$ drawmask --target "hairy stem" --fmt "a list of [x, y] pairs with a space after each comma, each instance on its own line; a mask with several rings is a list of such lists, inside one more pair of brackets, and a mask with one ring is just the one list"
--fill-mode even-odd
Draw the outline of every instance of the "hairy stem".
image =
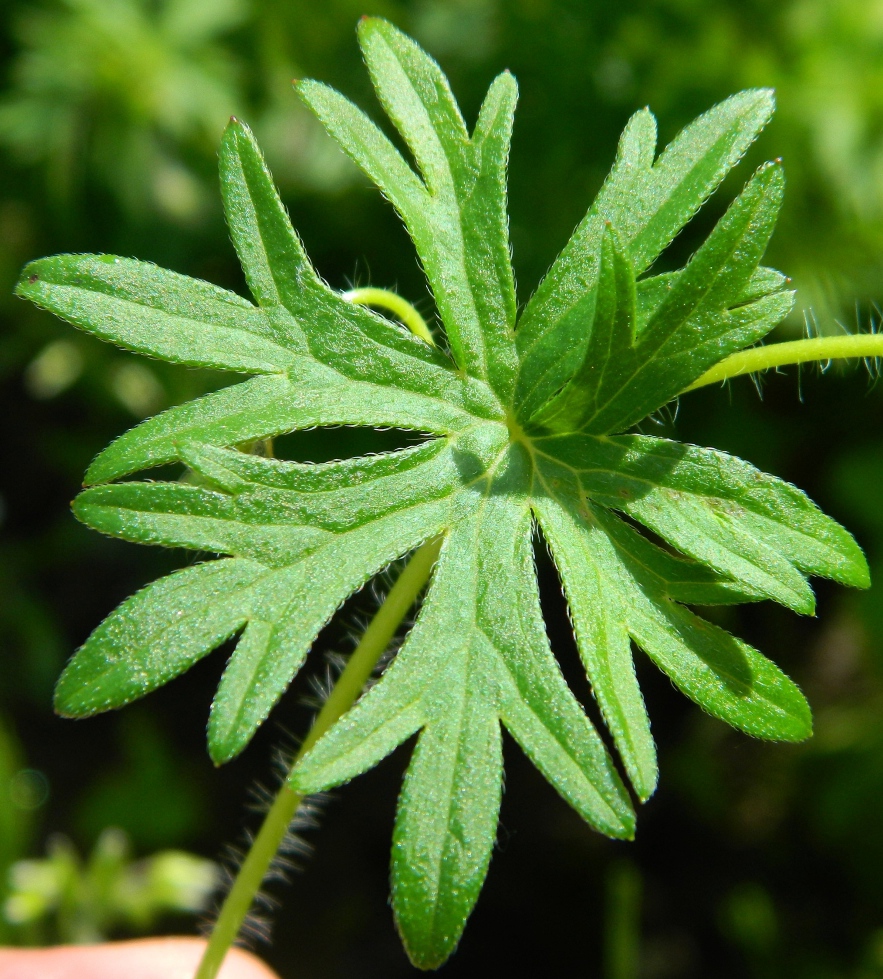
[[[407, 613], [426, 584], [441, 546], [441, 537], [424, 544], [414, 553], [373, 618], [329, 695], [292, 763], [292, 773], [301, 759], [327, 730], [331, 728], [354, 704]], [[215, 923], [195, 979], [214, 979], [237, 936], [267, 873], [304, 798], [289, 787], [291, 772], [280, 789], [236, 876]], [[344, 298], [352, 302], [388, 309], [414, 333], [430, 345], [436, 345], [425, 321], [411, 304], [396, 294], [383, 289], [363, 288], [344, 293]]]
[[814, 361], [825, 361], [836, 359], [876, 358], [883, 357], [883, 334], [852, 334], [790, 341], [754, 347], [733, 354], [721, 361], [691, 384], [685, 391], [690, 391], [717, 382], [722, 382], [734, 377], [775, 367], [791, 365]]
[[[357, 700], [373, 670], [427, 581], [440, 549], [441, 539], [437, 538], [419, 548], [404, 569], [375, 615], [323, 706], [293, 761], [292, 770], [315, 743]], [[195, 979], [214, 979], [236, 937], [272, 862], [304, 797], [290, 789], [287, 779], [277, 794], [225, 900], [211, 935]]]

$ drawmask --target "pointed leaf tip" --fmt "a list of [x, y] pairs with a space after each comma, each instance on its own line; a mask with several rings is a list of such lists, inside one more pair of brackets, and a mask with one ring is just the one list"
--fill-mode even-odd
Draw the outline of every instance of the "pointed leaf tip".
[[393, 24], [384, 18], [370, 15], [362, 15], [359, 20], [357, 27], [357, 33], [360, 37], [365, 33], [371, 30], [387, 28], [397, 33], [402, 33], [397, 30]]
[[745, 89], [736, 93], [723, 102], [740, 99], [751, 99], [755, 100], [759, 103], [766, 103], [769, 105], [771, 114], [775, 109], [775, 88], [767, 87]]
[[229, 137], [230, 133], [238, 133], [248, 129], [247, 125], [240, 119], [234, 115], [231, 115], [225, 128], [222, 140]]
[[30, 298], [27, 286], [36, 284], [40, 278], [39, 274], [33, 270], [38, 266], [38, 261], [29, 263], [23, 268], [18, 281], [15, 286], [14, 291], [15, 295], [22, 298]]
[[207, 741], [207, 750], [211, 761], [214, 766], [218, 768], [232, 760], [239, 754], [244, 746], [236, 746], [216, 740], [211, 737], [210, 731]]
[[851, 579], [848, 583], [857, 588], [866, 589], [870, 587], [872, 583], [870, 569], [866, 556], [860, 548], [856, 546], [857, 553], [853, 556], [852, 567], [852, 573]]
[[82, 705], [78, 703], [77, 690], [71, 690], [69, 683], [64, 689], [61, 684], [64, 674], [56, 686], [53, 696], [53, 710], [60, 717], [68, 719], [77, 719], [83, 717], [85, 712]]

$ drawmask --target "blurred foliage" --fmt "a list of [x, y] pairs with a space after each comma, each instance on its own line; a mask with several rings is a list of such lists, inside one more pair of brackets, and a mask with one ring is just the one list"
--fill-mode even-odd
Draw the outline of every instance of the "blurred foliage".
[[[20, 745], [6, 722], [0, 721], [0, 904], [5, 901], [9, 892], [8, 869], [14, 861], [23, 855], [31, 843], [32, 825], [31, 813], [46, 801], [45, 778], [41, 773], [23, 768]], [[0, 942], [9, 941], [11, 937], [4, 921], [0, 919]]]
[[127, 835], [118, 829], [106, 829], [101, 833], [88, 860], [84, 863], [67, 837], [56, 835], [49, 840], [46, 858], [16, 861], [9, 870], [10, 889], [2, 910], [4, 919], [27, 944], [90, 943], [104, 940], [120, 928], [139, 933], [151, 929], [162, 915], [203, 912], [219, 881], [218, 868], [210, 861], [179, 851], [163, 851], [141, 861], [132, 861]]
[[[170, 916], [205, 912], [223, 877], [216, 863], [180, 850], [163, 850], [139, 861], [132, 858], [130, 837], [121, 829], [105, 828], [100, 833], [88, 861], [83, 862], [71, 840], [57, 832], [49, 838], [46, 859], [22, 859], [33, 846], [38, 813], [50, 800], [50, 786], [45, 773], [23, 765], [22, 749], [10, 727], [0, 719], [0, 943], [42, 945], [63, 942], [96, 942], [117, 934], [142, 934]], [[133, 777], [118, 779], [109, 787], [98, 782], [83, 800], [86, 815], [84, 837], [90, 836], [92, 826], [111, 824], [118, 813], [130, 822], [142, 842], [179, 837], [181, 828], [174, 821], [182, 811], [165, 803], [168, 793], [180, 788], [180, 776], [167, 759], [167, 747], [141, 721], [137, 743], [130, 748], [136, 765]], [[136, 810], [146, 822], [147, 832], [132, 816]], [[89, 818], [89, 807], [99, 810]]]
[[12, 31], [21, 48], [12, 70], [12, 85], [0, 111], [3, 142], [22, 160], [44, 169], [47, 192], [68, 205], [73, 195], [82, 193], [85, 174], [94, 175], [126, 208], [137, 211], [153, 206], [181, 222], [192, 218], [204, 205], [203, 188], [183, 161], [188, 153], [210, 154], [218, 126], [241, 101], [238, 59], [219, 41], [244, 21], [247, 10], [241, 0], [217, 0], [209, 5], [195, 0], [173, 0], [160, 4], [139, 0], [65, 0], [58, 4], [21, 10]]
[[[51, 687], [65, 657], [121, 598], [175, 565], [173, 556], [98, 538], [73, 523], [67, 506], [91, 457], [134, 420], [218, 385], [216, 375], [135, 361], [10, 298], [11, 285], [26, 259], [62, 251], [106, 251], [135, 256], [245, 291], [219, 212], [216, 149], [227, 116], [239, 114], [254, 128], [310, 252], [330, 284], [393, 286], [432, 315], [421, 272], [397, 220], [298, 105], [290, 78], [317, 75], [371, 108], [352, 29], [362, 12], [389, 16], [439, 57], [472, 118], [490, 77], [509, 66], [522, 86], [511, 161], [512, 242], [523, 302], [598, 190], [626, 117], [648, 102], [660, 120], [662, 143], [705, 108], [743, 86], [776, 86], [780, 110], [756, 151], [673, 249], [681, 263], [755, 164], [781, 154], [790, 186], [769, 261], [796, 279], [799, 311], [783, 331], [867, 327], [883, 295], [883, 0], [632, 0], [375, 0], [370, 10], [354, 0], [6, 0], [0, 11], [0, 375], [4, 460], [0, 476], [0, 867], [36, 854], [52, 833], [64, 833], [85, 851], [110, 823], [124, 828], [138, 851], [183, 847], [213, 858], [239, 831], [246, 788], [268, 771], [272, 730], [233, 765], [214, 772], [205, 757], [200, 721], [223, 663], [216, 655], [142, 705], [76, 725], [50, 716]], [[607, 959], [645, 979], [776, 977], [843, 979], [883, 978], [883, 390], [855, 367], [767, 377], [760, 402], [748, 379], [683, 399], [676, 426], [679, 439], [718, 446], [797, 483], [855, 532], [868, 551], [877, 585], [863, 596], [819, 586], [819, 619], [806, 621], [762, 605], [714, 613], [800, 680], [816, 712], [816, 737], [802, 747], [755, 743], [682, 704], [660, 677], [639, 663], [661, 753], [661, 789], [642, 813], [637, 843], [628, 847], [594, 838], [511, 752], [498, 857], [462, 948], [445, 971], [454, 977], [532, 969], [543, 974], [602, 975], [605, 935], [641, 933], [640, 955]], [[388, 835], [398, 775], [394, 758], [329, 810], [306, 874], [287, 890], [269, 956], [284, 977], [410, 976], [385, 909]], [[278, 439], [280, 455], [324, 460], [391, 445], [397, 435], [341, 430]], [[553, 569], [541, 551], [538, 557], [553, 643], [577, 694], [587, 695]], [[310, 721], [297, 686], [275, 712], [287, 727], [302, 732]], [[344, 627], [333, 625], [319, 641], [325, 649], [345, 641]], [[367, 593], [344, 616], [371, 614]]]

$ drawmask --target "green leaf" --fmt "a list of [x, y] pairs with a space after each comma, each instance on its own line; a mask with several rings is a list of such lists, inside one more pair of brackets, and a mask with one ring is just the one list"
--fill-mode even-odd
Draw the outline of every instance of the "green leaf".
[[277, 373], [294, 363], [294, 351], [278, 340], [265, 316], [244, 299], [226, 290], [138, 261], [111, 256], [65, 255], [33, 262], [24, 268], [16, 293], [77, 326], [129, 350], [176, 363], [258, 374]]
[[284, 315], [296, 303], [299, 290], [318, 291], [318, 278], [290, 222], [250, 130], [234, 117], [224, 131], [219, 159], [222, 192], [227, 223], [250, 290], [261, 309], [285, 322], [300, 353], [306, 352], [307, 344], [300, 325]]
[[222, 447], [320, 425], [355, 425], [403, 428], [444, 435], [464, 425], [472, 416], [450, 404], [418, 393], [345, 379], [337, 373], [307, 360], [295, 376], [277, 375], [253, 379], [168, 410], [144, 422], [115, 441], [96, 458], [85, 475], [86, 484], [104, 482], [138, 470], [177, 460], [183, 444], [197, 440]]
[[239, 560], [207, 563], [179, 571], [152, 584], [121, 604], [94, 632], [65, 669], [55, 689], [55, 709], [64, 716], [82, 717], [123, 705], [168, 682], [236, 632], [245, 620], [238, 600], [262, 582], [268, 570], [256, 562]]
[[[544, 628], [532, 551], [538, 524], [558, 569], [592, 694], [638, 800], [647, 800], [657, 783], [656, 752], [633, 661], [634, 645], [704, 710], [751, 735], [797, 742], [812, 730], [808, 705], [794, 683], [760, 653], [685, 607], [772, 599], [806, 614], [814, 609], [807, 574], [867, 587], [867, 563], [853, 539], [794, 487], [721, 452], [621, 432], [674, 397], [722, 357], [760, 339], [791, 307], [784, 276], [760, 265], [783, 194], [780, 166], [761, 168], [684, 269], [644, 277], [644, 272], [751, 144], [772, 110], [770, 92], [743, 92], [699, 117], [655, 160], [655, 120], [646, 109], [634, 115], [623, 135], [614, 168], [587, 216], [527, 306], [518, 330], [506, 217], [506, 167], [517, 87], [507, 72], [493, 81], [471, 136], [439, 65], [385, 21], [368, 18], [359, 38], [380, 100], [416, 163], [419, 176], [377, 126], [342, 96], [315, 81], [298, 84], [303, 98], [398, 210], [416, 243], [454, 359], [365, 307], [350, 304], [320, 279], [293, 228], [250, 130], [234, 119], [221, 146], [221, 186], [232, 239], [256, 303], [143, 262], [100, 256], [61, 256], [28, 265], [17, 292], [108, 341], [160, 359], [257, 375], [151, 418], [118, 438], [93, 463], [73, 510], [89, 526], [117, 538], [220, 555], [150, 584], [109, 615], [67, 665], [56, 690], [58, 711], [77, 717], [120, 706], [160, 686], [227, 641], [236, 640], [209, 715], [209, 752], [220, 763], [241, 752], [300, 668], [319, 630], [350, 595], [388, 565], [429, 541], [416, 568], [440, 547], [438, 562], [415, 624], [383, 675], [308, 751], [292, 775], [292, 788], [304, 794], [345, 783], [418, 735], [398, 807], [393, 852], [393, 906], [408, 953], [418, 967], [437, 968], [454, 949], [486, 875], [496, 831], [502, 781], [502, 726], [587, 824], [612, 837], [631, 838], [636, 817], [614, 761], [562, 675]], [[428, 436], [411, 449], [318, 465], [259, 458], [234, 447], [310, 426], [395, 427]], [[189, 467], [190, 481], [111, 481], [166, 462]]]
[[[620, 546], [615, 553], [601, 535], [595, 535], [592, 540], [598, 548], [600, 560], [608, 559], [608, 574], [623, 590], [622, 604], [627, 610], [627, 628], [634, 641], [684, 693], [713, 715], [753, 736], [774, 740], [801, 741], [811, 735], [811, 716], [808, 704], [796, 685], [771, 662], [750, 646], [691, 613], [664, 595], [642, 567]], [[593, 512], [613, 543], [620, 538], [625, 525], [611, 514], [593, 508]]]
[[517, 339], [520, 361], [517, 392], [523, 418], [529, 418], [567, 382], [579, 364], [591, 321], [597, 277], [599, 247], [606, 221], [612, 223], [628, 250], [637, 276], [647, 269], [741, 158], [771, 116], [775, 104], [770, 90], [750, 90], [737, 94], [704, 114], [683, 130], [654, 163], [657, 123], [646, 108], [633, 116], [623, 134], [613, 169], [588, 213], [537, 290], [520, 319]]
[[[409, 509], [450, 496], [460, 482], [460, 470], [452, 450], [439, 440], [411, 450], [371, 457], [355, 467], [351, 461], [329, 464], [316, 473], [303, 465], [271, 460], [204, 446], [186, 446], [181, 453], [183, 460], [215, 487], [175, 482], [124, 483], [97, 486], [79, 494], [73, 510], [80, 519], [101, 532], [142, 543], [157, 543], [257, 559], [272, 567], [284, 566], [340, 539], [342, 534], [393, 514], [404, 520]], [[320, 474], [332, 485], [316, 489], [316, 478]]]
[[820, 574], [862, 588], [869, 582], [866, 560], [852, 537], [794, 487], [724, 453], [645, 436], [596, 437], [562, 436], [537, 440], [539, 450], [564, 465], [579, 478], [580, 492], [593, 501], [628, 514], [693, 558], [765, 596], [802, 612], [812, 613], [815, 601], [802, 573]]
[[499, 408], [491, 392], [479, 382], [466, 385], [457, 377], [448, 358], [413, 335], [363, 307], [348, 302], [320, 281], [289, 221], [251, 132], [237, 120], [232, 120], [225, 133], [220, 156], [223, 195], [228, 223], [252, 292], [268, 317], [288, 335], [297, 338], [298, 351], [309, 355], [348, 378], [436, 396], [488, 417], [499, 416]]
[[810, 708], [798, 687], [769, 660], [750, 646], [721, 629], [674, 605], [660, 615], [660, 605], [635, 602], [630, 621], [630, 629], [637, 643], [680, 690], [711, 714], [755, 737], [792, 742], [804, 741], [812, 732]]
[[791, 293], [777, 293], [746, 304], [745, 296], [755, 291], [758, 266], [774, 226], [783, 193], [782, 168], [772, 164], [759, 171], [685, 268], [669, 279], [656, 307], [638, 332], [635, 325], [635, 287], [631, 264], [617, 247], [611, 231], [604, 237], [593, 324], [583, 363], [563, 390], [532, 417], [531, 421], [557, 431], [584, 430], [600, 434], [625, 429], [672, 399], [709, 368], [729, 354], [762, 338], [791, 308]]
[[564, 389], [541, 409], [531, 420], [548, 428], [569, 431], [580, 430], [598, 411], [600, 402], [611, 385], [611, 375], [630, 359], [636, 340], [637, 297], [634, 273], [630, 260], [618, 246], [613, 229], [608, 225], [602, 238], [600, 263], [590, 339], [582, 365]]
[[596, 696], [639, 797], [645, 798], [655, 787], [655, 758], [644, 706], [636, 686], [628, 646], [631, 637], [686, 695], [717, 717], [753, 736], [786, 741], [802, 741], [812, 733], [809, 707], [796, 685], [756, 650], [682, 608], [660, 586], [661, 575], [636, 559], [628, 545], [629, 529], [616, 518], [589, 504], [588, 516], [583, 516], [586, 505], [572, 487], [537, 510], [563, 579], [571, 581], [568, 596], [580, 648]]
[[396, 826], [393, 869], [393, 900], [400, 931], [414, 963], [423, 968], [436, 968], [453, 950], [485, 875], [495, 835], [501, 776], [500, 720], [562, 795], [592, 824], [613, 836], [631, 836], [633, 819], [627, 795], [595, 731], [566, 686], [550, 650], [542, 624], [530, 543], [530, 514], [526, 499], [514, 490], [524, 462], [516, 452], [482, 496], [470, 501], [471, 515], [461, 521], [446, 542], [426, 600], [410, 637], [385, 675], [348, 716], [318, 743], [294, 771], [292, 786], [298, 791], [312, 792], [346, 781], [374, 764], [417, 730], [422, 729], [403, 789]]
[[[245, 621], [250, 623], [230, 661], [213, 707], [209, 733], [210, 752], [216, 761], [225, 761], [242, 750], [299, 668], [316, 634], [343, 600], [373, 574], [444, 527], [451, 489], [457, 469], [448, 454], [423, 450], [379, 458], [358, 489], [301, 489], [304, 467], [254, 458], [243, 467], [235, 458], [239, 453], [205, 449], [191, 450], [187, 460], [199, 470], [203, 459], [214, 483], [226, 462], [236, 487], [228, 492], [185, 484], [133, 483], [96, 487], [81, 494], [74, 507], [78, 518], [101, 532], [145, 543], [162, 543], [233, 555], [233, 559], [207, 567], [239, 566], [246, 555], [260, 585], [243, 591], [238, 582], [229, 595], [215, 594], [216, 615], [226, 608], [226, 622], [236, 622], [224, 632], [187, 632], [193, 643], [186, 666], [154, 664], [166, 681], [223, 641]], [[87, 641], [68, 669], [87, 672], [106, 655], [104, 634], [112, 628], [116, 642], [139, 645], [139, 636], [150, 626], [155, 601], [123, 610]], [[136, 655], [104, 668], [93, 694], [104, 691], [103, 708], [118, 707], [153, 688], [143, 661]], [[180, 650], [154, 653], [182, 664]], [[402, 500], [399, 486], [412, 488], [412, 503]], [[351, 463], [338, 463], [336, 469], [351, 470]], [[442, 473], [448, 469], [446, 493]]]
[[[628, 566], [631, 575], [640, 583], [659, 597], [689, 605], [712, 606], [757, 601], [765, 597], [763, 593], [752, 589], [743, 581], [738, 581], [716, 572], [704, 565], [661, 548], [644, 537], [635, 528], [594, 506], [590, 512], [600, 523], [616, 549], [620, 561]], [[587, 500], [581, 514], [588, 512]]]
[[607, 569], [597, 562], [589, 537], [599, 531], [589, 525], [579, 512], [570, 512], [555, 501], [543, 501], [537, 508], [537, 514], [563, 582], [579, 649], [592, 689], [638, 797], [645, 802], [655, 790], [658, 774], [655, 748], [650, 731], [650, 724], [634, 670], [627, 627], [627, 611], [622, 602], [622, 595], [609, 578]]
[[335, 91], [309, 80], [297, 84], [299, 94], [345, 151], [365, 171], [397, 209], [409, 230], [432, 289], [455, 362], [470, 376], [487, 380], [500, 397], [510, 396], [516, 367], [513, 331], [516, 311], [505, 207], [505, 169], [517, 90], [513, 77], [505, 73], [492, 85], [472, 140], [440, 68], [413, 41], [384, 20], [365, 17], [359, 27], [359, 40], [380, 100], [415, 157], [423, 179], [418, 178], [390, 142], [364, 114]]

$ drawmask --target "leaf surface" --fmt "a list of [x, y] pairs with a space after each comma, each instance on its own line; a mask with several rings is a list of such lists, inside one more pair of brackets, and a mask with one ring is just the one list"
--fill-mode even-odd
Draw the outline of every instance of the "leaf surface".
[[[786, 741], [802, 741], [811, 734], [811, 712], [800, 690], [774, 664], [751, 647], [696, 616], [670, 598], [659, 585], [659, 581], [624, 548], [616, 547], [617, 538], [624, 536], [614, 525], [618, 519], [592, 507], [593, 523], [577, 519], [580, 513], [572, 498], [545, 504], [539, 515], [563, 575], [571, 560], [592, 568], [609, 593], [594, 607], [584, 600], [592, 595], [595, 580], [571, 577], [573, 598], [569, 596], [579, 642], [593, 687], [637, 793], [642, 796], [655, 786], [655, 762], [642, 700], [631, 680], [634, 670], [627, 656], [629, 639], [633, 640], [685, 694], [716, 717], [756, 737]], [[601, 608], [620, 610], [613, 622], [614, 638], [601, 645], [595, 638]], [[601, 658], [619, 647], [621, 662], [616, 672]]]
[[63, 255], [30, 263], [25, 269], [17, 293], [103, 339], [135, 352], [181, 364], [213, 367], [246, 373], [277, 373], [295, 362], [293, 349], [277, 341], [267, 317], [245, 300], [226, 290], [142, 262], [113, 256]]
[[646, 270], [713, 192], [757, 136], [771, 116], [775, 104], [771, 90], [742, 91], [705, 113], [683, 130], [654, 163], [656, 143], [656, 120], [647, 108], [635, 114], [624, 131], [613, 168], [593, 205], [529, 302], [519, 322], [517, 341], [520, 357], [517, 397], [523, 404], [524, 417], [529, 417], [554, 395], [577, 368], [587, 337], [594, 303], [600, 240], [607, 221], [617, 228], [629, 252], [637, 276]]
[[[338, 487], [319, 489], [313, 472], [299, 465], [255, 458], [238, 459], [243, 453], [192, 446], [182, 456], [217, 489], [178, 483], [125, 483], [95, 487], [81, 494], [74, 507], [78, 517], [93, 528], [129, 540], [186, 547], [232, 556], [204, 568], [239, 567], [244, 559], [257, 584], [243, 590], [238, 577], [228, 594], [213, 594], [213, 613], [234, 624], [225, 631], [205, 631], [200, 612], [193, 618], [197, 631], [187, 633], [188, 661], [176, 650], [160, 651], [151, 671], [140, 657], [122, 657], [111, 670], [101, 665], [107, 642], [102, 638], [110, 628], [117, 644], [142, 645], [137, 637], [150, 626], [155, 601], [123, 608], [81, 648], [68, 670], [97, 673], [89, 692], [102, 709], [118, 707], [151, 689], [157, 669], [166, 681], [219, 644], [244, 623], [249, 623], [228, 665], [212, 710], [208, 744], [213, 758], [220, 763], [240, 753], [298, 670], [316, 634], [345, 599], [374, 573], [447, 526], [448, 500], [459, 474], [450, 454], [431, 446], [361, 464], [361, 481], [355, 486], [340, 486], [333, 470], [352, 471], [349, 461], [324, 467], [322, 477]], [[171, 621], [189, 617], [184, 598], [165, 598], [177, 607]], [[64, 713], [77, 712], [66, 702], [59, 702]]]
[[425, 604], [409, 639], [386, 674], [350, 714], [309, 753], [293, 774], [293, 788], [309, 793], [348, 780], [374, 764], [417, 730], [422, 730], [402, 790], [394, 840], [393, 901], [401, 933], [414, 962], [424, 968], [437, 967], [453, 950], [485, 875], [496, 830], [502, 769], [499, 727], [501, 721], [556, 788], [593, 825], [612, 836], [631, 836], [633, 819], [627, 795], [598, 736], [565, 683], [550, 650], [542, 623], [530, 544], [531, 515], [526, 499], [514, 491], [523, 462], [516, 453], [482, 495], [469, 503], [473, 511], [446, 540]]
[[674, 545], [678, 550], [762, 594], [802, 612], [812, 613], [815, 604], [803, 573], [824, 575], [857, 587], [866, 587], [869, 581], [866, 560], [852, 537], [832, 519], [824, 515], [800, 490], [722, 452], [644, 436], [595, 437], [570, 435], [537, 440], [539, 449], [577, 475], [581, 492], [588, 499], [628, 514]]
[[[648, 268], [747, 149], [772, 111], [770, 92], [743, 91], [695, 120], [656, 158], [656, 126], [648, 109], [635, 114], [626, 128], [610, 178], [517, 322], [506, 209], [506, 167], [517, 88], [505, 71], [492, 83], [471, 133], [438, 64], [390, 23], [368, 17], [358, 35], [378, 97], [416, 165], [355, 105], [320, 82], [300, 82], [300, 95], [404, 218], [432, 291], [450, 355], [329, 288], [307, 257], [249, 129], [234, 118], [225, 132], [219, 158], [226, 219], [254, 301], [143, 262], [104, 256], [58, 256], [26, 267], [17, 293], [104, 339], [147, 356], [251, 376], [140, 423], [95, 458], [73, 510], [87, 525], [116, 538], [195, 551], [199, 561], [144, 588], [108, 616], [70, 661], [57, 685], [56, 708], [70, 717], [116, 708], [163, 685], [225, 642], [232, 648], [208, 720], [209, 753], [219, 764], [242, 751], [300, 668], [318, 632], [346, 599], [387, 566], [431, 539], [440, 555], [412, 629], [378, 681], [317, 741], [292, 774], [292, 788], [307, 794], [350, 781], [416, 735], [398, 809], [393, 848], [393, 906], [409, 956], [421, 968], [438, 967], [456, 946], [487, 872], [496, 832], [503, 774], [500, 732], [505, 728], [562, 797], [595, 829], [612, 837], [631, 838], [636, 818], [617, 763], [643, 802], [658, 783], [656, 751], [632, 657], [644, 653], [704, 710], [753, 736], [796, 742], [811, 734], [810, 710], [801, 692], [768, 658], [687, 607], [772, 599], [805, 614], [814, 610], [808, 574], [867, 587], [868, 567], [854, 539], [797, 489], [722, 452], [623, 432], [670, 400], [721, 358], [764, 337], [793, 301], [785, 276], [760, 264], [782, 199], [781, 167], [761, 167], [684, 268], [649, 276]], [[392, 427], [422, 436], [410, 449], [318, 465], [257, 457], [236, 447], [297, 429], [341, 425]], [[619, 759], [614, 761], [558, 666], [545, 631], [534, 561], [537, 528], [547, 542], [567, 600], [586, 677]], [[187, 480], [113, 481], [168, 462], [187, 468]]]
[[345, 151], [379, 187], [401, 215], [411, 235], [430, 284], [455, 362], [468, 375], [486, 380], [501, 397], [510, 397], [516, 366], [514, 340], [515, 310], [514, 282], [509, 259], [508, 224], [505, 207], [505, 170], [517, 91], [513, 77], [504, 73], [490, 89], [472, 139], [440, 68], [413, 41], [384, 20], [365, 17], [359, 27], [360, 44], [381, 103], [415, 157], [421, 176], [417, 177], [393, 145], [361, 111], [329, 87], [310, 81], [298, 83], [299, 94]]
[[636, 290], [633, 265], [618, 243], [610, 225], [603, 237], [594, 317], [583, 363], [562, 391], [532, 416], [532, 421], [555, 430], [601, 433], [622, 431], [672, 399], [713, 364], [762, 338], [791, 309], [792, 293], [775, 293], [746, 303], [745, 296], [757, 288], [759, 264], [774, 226], [783, 191], [781, 168], [771, 164], [756, 174], [685, 268], [667, 281], [666, 288], [657, 294], [658, 303], [638, 331], [636, 321]]

